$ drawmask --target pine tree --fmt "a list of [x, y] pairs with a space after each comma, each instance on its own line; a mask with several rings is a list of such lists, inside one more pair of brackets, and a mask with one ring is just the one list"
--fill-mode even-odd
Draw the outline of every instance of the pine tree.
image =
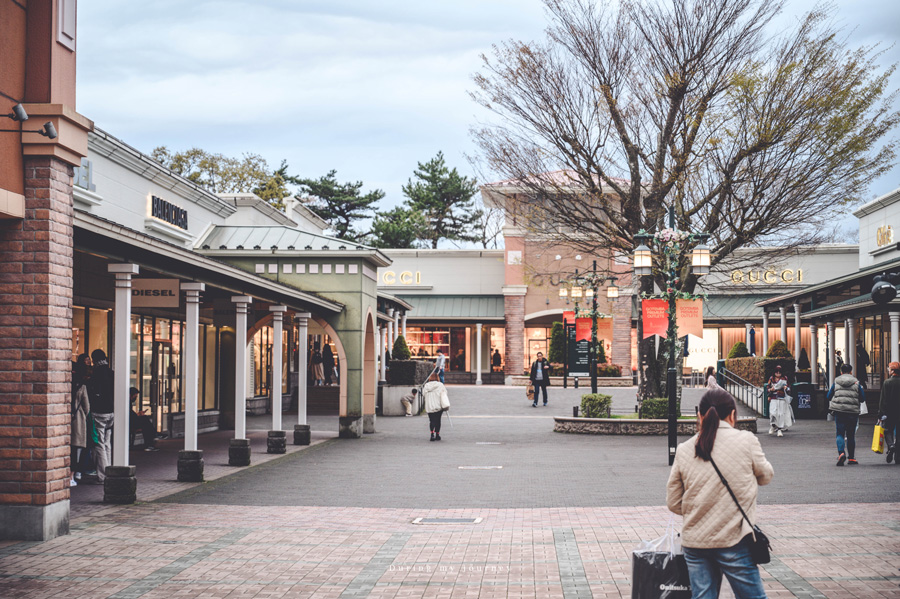
[[374, 204], [383, 198], [385, 194], [379, 189], [362, 194], [362, 181], [355, 182], [339, 183], [336, 178], [336, 170], [331, 170], [328, 174], [317, 179], [292, 178], [288, 180], [300, 186], [302, 193], [310, 197], [306, 203], [308, 207], [329, 224], [336, 237], [355, 242], [361, 242], [367, 233], [356, 228], [359, 221], [370, 218], [375, 212]]

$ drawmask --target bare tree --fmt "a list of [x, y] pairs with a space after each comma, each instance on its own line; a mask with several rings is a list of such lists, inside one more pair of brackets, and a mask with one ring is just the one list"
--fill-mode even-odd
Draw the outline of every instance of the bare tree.
[[[588, 0], [544, 0], [551, 19], [546, 40], [536, 43], [509, 41], [495, 46], [475, 78], [474, 100], [500, 117], [497, 122], [472, 129], [485, 166], [493, 176], [507, 180], [505, 203], [520, 225], [542, 234], [551, 243], [566, 242], [585, 252], [632, 252], [635, 233], [660, 231], [667, 207], [674, 207], [678, 229], [710, 233], [713, 267], [740, 249], [778, 245], [776, 253], [831, 240], [837, 219], [866, 192], [868, 182], [890, 168], [897, 142], [886, 137], [900, 119], [891, 106], [897, 94], [886, 89], [894, 67], [879, 72], [877, 47], [851, 49], [830, 20], [832, 8], [817, 9], [805, 16], [792, 31], [770, 36], [766, 27], [783, 6], [783, 0], [632, 0], [596, 4]], [[642, 369], [653, 366], [651, 339], [640, 343], [643, 394], [655, 394], [659, 377]], [[694, 292], [698, 282], [683, 261], [678, 282], [682, 291]], [[662, 272], [640, 281], [639, 292], [652, 293], [654, 282], [663, 283]]]

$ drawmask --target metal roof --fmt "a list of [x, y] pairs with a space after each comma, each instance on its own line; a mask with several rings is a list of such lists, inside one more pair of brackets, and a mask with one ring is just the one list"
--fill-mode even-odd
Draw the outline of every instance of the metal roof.
[[505, 320], [504, 299], [502, 295], [494, 296], [451, 296], [431, 295], [411, 296], [397, 296], [414, 307], [407, 317], [414, 320], [451, 320]]
[[[718, 295], [710, 295], [703, 304], [704, 310], [703, 316], [705, 321], [736, 321], [757, 320], [762, 318], [762, 312], [756, 303], [773, 296], [770, 295], [743, 294], [734, 296]], [[640, 317], [639, 304], [634, 304], [631, 317], [635, 319]]]

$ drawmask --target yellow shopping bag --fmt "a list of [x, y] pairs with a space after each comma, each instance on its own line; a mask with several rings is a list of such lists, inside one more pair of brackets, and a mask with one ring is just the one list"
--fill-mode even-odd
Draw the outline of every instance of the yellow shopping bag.
[[873, 439], [872, 444], [872, 449], [875, 453], [882, 454], [884, 451], [884, 428], [880, 424], [876, 424], [874, 431]]

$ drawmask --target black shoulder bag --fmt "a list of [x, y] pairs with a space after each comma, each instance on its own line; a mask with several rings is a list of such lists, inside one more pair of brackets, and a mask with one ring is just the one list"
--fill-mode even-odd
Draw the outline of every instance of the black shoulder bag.
[[750, 521], [727, 482], [710, 455], [710, 461], [722, 482], [740, 511], [742, 516], [752, 528], [753, 532], [751, 536], [750, 551], [754, 563], [759, 564], [766, 564], [770, 562], [770, 552], [771, 546], [768, 538], [759, 528]]

